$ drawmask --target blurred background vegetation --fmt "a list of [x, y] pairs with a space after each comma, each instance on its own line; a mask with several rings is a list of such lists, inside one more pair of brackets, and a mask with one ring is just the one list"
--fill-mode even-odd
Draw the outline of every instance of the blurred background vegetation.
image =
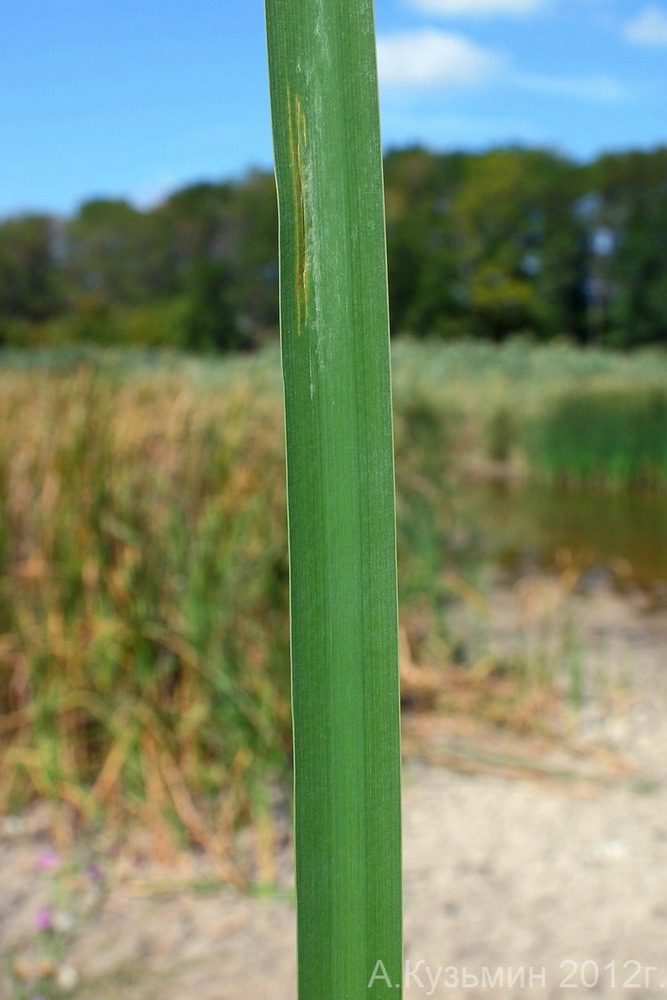
[[[235, 830], [249, 823], [267, 857], [275, 845], [275, 805], [289, 788], [290, 754], [288, 582], [280, 363], [277, 347], [215, 359], [175, 353], [77, 347], [0, 353], [0, 815], [20, 811], [36, 799], [50, 800], [67, 830], [84, 823], [140, 821], [158, 843], [194, 843], [231, 867]], [[441, 707], [521, 730], [543, 729], [556, 700], [580, 701], [581, 667], [564, 617], [549, 617], [549, 652], [539, 638], [528, 658], [490, 654], [488, 610], [495, 571], [508, 555], [554, 566], [569, 544], [573, 556], [563, 580], [565, 597], [589, 558], [642, 554], [648, 581], [666, 576], [665, 552], [655, 526], [667, 524], [665, 497], [658, 489], [651, 508], [644, 490], [667, 484], [667, 355], [649, 348], [631, 354], [559, 344], [530, 346], [515, 337], [502, 344], [401, 340], [394, 348], [394, 378], [403, 703], [416, 710]], [[638, 508], [617, 507], [622, 497], [636, 497]]]
[[[32, 214], [0, 222], [0, 815], [22, 810], [36, 799], [52, 801], [61, 831], [103, 821], [119, 828], [132, 821], [145, 824], [156, 844], [195, 844], [218, 859], [228, 878], [239, 881], [234, 831], [249, 827], [265, 874], [282, 828], [272, 826], [289, 792], [290, 750], [287, 557], [280, 361], [278, 349], [277, 224], [273, 178], [255, 171], [238, 182], [193, 184], [143, 212], [124, 201], [90, 200], [70, 219]], [[500, 566], [518, 573], [546, 565], [560, 580], [561, 610], [583, 572], [604, 565], [617, 580], [641, 582], [664, 607], [667, 571], [667, 149], [609, 155], [583, 167], [546, 151], [519, 149], [440, 155], [414, 148], [390, 152], [385, 160], [393, 344], [403, 703], [413, 710], [443, 708], [523, 731], [548, 728], [555, 704], [582, 705], [587, 683], [567, 612], [546, 616], [521, 655], [491, 652], [489, 614]]]
[[[663, 343], [667, 338], [667, 148], [609, 154], [583, 165], [542, 149], [500, 148], [484, 153], [437, 154], [418, 147], [388, 152], [385, 163], [392, 332], [448, 339], [463, 336], [499, 341], [518, 332], [542, 342], [563, 335], [581, 344], [601, 344], [622, 348]], [[33, 213], [4, 219], [0, 224], [0, 344], [11, 346], [59, 345], [74, 343], [159, 346], [211, 351], [252, 348], [278, 335], [277, 220], [273, 177], [256, 170], [238, 181], [194, 184], [177, 191], [151, 209], [140, 210], [123, 200], [96, 199], [83, 204], [72, 219]]]

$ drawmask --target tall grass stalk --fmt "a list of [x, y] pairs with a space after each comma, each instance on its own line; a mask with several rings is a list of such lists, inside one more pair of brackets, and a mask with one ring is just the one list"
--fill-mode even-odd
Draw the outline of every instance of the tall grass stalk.
[[[291, 600], [292, 687], [295, 765], [295, 817], [299, 995], [305, 1000], [330, 1000], [383, 993], [401, 979], [400, 764], [394, 493], [384, 218], [372, 0], [266, 0], [271, 96], [280, 220], [282, 358], [285, 389]], [[384, 970], [367, 989], [375, 968]]]

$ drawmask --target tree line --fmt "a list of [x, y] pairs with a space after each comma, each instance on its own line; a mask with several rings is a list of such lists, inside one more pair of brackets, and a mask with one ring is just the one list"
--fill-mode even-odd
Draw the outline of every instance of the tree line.
[[[500, 148], [482, 153], [434, 153], [418, 146], [388, 152], [385, 158], [386, 207], [392, 332], [446, 338], [464, 336], [500, 340], [520, 333], [543, 341], [564, 335], [578, 342], [626, 347], [667, 343], [667, 147], [602, 155], [586, 165], [542, 149]], [[152, 346], [169, 345], [192, 350], [249, 349], [276, 335], [278, 323], [277, 213], [273, 175], [254, 170], [238, 181], [189, 184], [150, 209], [140, 210], [125, 200], [97, 199], [85, 202], [71, 219], [36, 213], [13, 216], [0, 221], [0, 344], [20, 346], [82, 342]]]

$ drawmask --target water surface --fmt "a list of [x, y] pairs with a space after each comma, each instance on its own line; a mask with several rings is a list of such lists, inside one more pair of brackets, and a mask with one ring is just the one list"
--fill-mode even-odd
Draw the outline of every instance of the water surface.
[[541, 485], [501, 481], [487, 482], [471, 481], [465, 485], [464, 505], [471, 524], [480, 531], [494, 556], [509, 565], [526, 559], [552, 565], [570, 554], [575, 565], [608, 567], [621, 576], [631, 575], [640, 584], [667, 580], [667, 493], [610, 492], [591, 489], [562, 490]]

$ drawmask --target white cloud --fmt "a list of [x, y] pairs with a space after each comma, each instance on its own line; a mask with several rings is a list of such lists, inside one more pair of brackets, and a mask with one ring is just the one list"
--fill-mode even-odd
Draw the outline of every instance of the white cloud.
[[389, 87], [420, 91], [476, 87], [491, 82], [495, 84], [588, 102], [603, 104], [618, 104], [631, 96], [631, 92], [621, 81], [610, 75], [592, 73], [574, 76], [522, 72], [518, 67], [513, 66], [509, 58], [491, 49], [482, 47], [460, 34], [430, 28], [378, 38], [378, 65], [380, 82]]
[[411, 5], [422, 12], [429, 14], [447, 16], [462, 16], [483, 17], [501, 14], [520, 15], [532, 13], [546, 6], [549, 0], [410, 0]]
[[628, 95], [627, 89], [618, 81], [612, 77], [604, 75], [592, 75], [577, 77], [565, 77], [537, 74], [515, 74], [514, 82], [525, 88], [561, 96], [599, 103], [616, 103], [625, 99]]
[[644, 8], [635, 19], [626, 24], [624, 34], [627, 39], [636, 44], [652, 46], [667, 46], [667, 10], [657, 5], [652, 5]]
[[434, 29], [427, 29], [419, 31], [402, 33], [377, 39], [379, 78], [382, 84], [434, 88], [450, 88], [475, 86], [493, 77], [502, 65], [502, 60], [497, 54], [479, 47], [461, 35], [444, 32]]

